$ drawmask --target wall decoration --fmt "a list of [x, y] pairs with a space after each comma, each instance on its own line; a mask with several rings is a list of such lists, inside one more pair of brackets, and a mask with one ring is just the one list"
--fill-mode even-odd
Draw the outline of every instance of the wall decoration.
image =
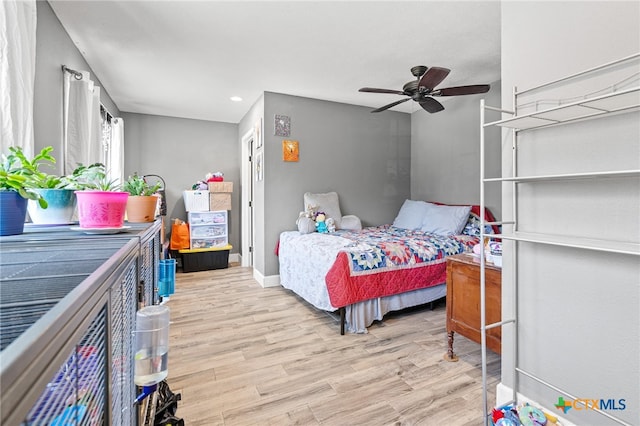
[[299, 142], [296, 140], [283, 140], [282, 144], [283, 154], [283, 161], [288, 162], [299, 162]]
[[283, 115], [275, 115], [274, 126], [274, 136], [289, 137], [290, 135], [290, 117]]
[[263, 167], [263, 154], [264, 153], [260, 152], [256, 154], [255, 161], [255, 177], [256, 181], [262, 181], [263, 179], [264, 172]]
[[257, 149], [261, 148], [263, 143], [262, 140], [262, 118], [259, 118], [257, 122], [255, 123], [254, 128], [254, 142], [256, 149]]

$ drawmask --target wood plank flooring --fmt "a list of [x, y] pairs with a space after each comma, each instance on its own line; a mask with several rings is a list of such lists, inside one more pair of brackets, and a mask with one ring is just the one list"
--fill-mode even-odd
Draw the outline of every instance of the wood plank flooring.
[[[176, 413], [189, 425], [478, 425], [483, 423], [480, 358], [480, 346], [456, 334], [455, 350], [461, 361], [452, 364], [442, 359], [446, 349], [445, 304], [441, 302], [432, 310], [426, 307], [388, 315], [384, 321], [375, 323], [369, 328], [369, 333], [340, 335], [338, 317], [317, 310], [284, 288], [262, 288], [252, 277], [252, 268], [233, 266], [227, 269], [192, 273], [177, 273], [176, 292], [167, 303], [171, 310], [169, 373], [168, 381], [172, 391], [183, 394]], [[500, 357], [488, 352], [489, 389], [493, 392], [500, 377]], [[495, 398], [493, 394], [489, 398], [491, 405]]]

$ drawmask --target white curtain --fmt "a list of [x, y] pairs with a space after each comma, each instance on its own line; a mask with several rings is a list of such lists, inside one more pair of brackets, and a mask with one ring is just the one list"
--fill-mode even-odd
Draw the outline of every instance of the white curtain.
[[64, 124], [63, 128], [64, 140], [64, 174], [70, 174], [80, 163], [86, 165], [98, 162], [104, 162], [100, 113], [100, 88], [90, 80], [90, 73], [81, 70], [82, 79], [77, 79], [73, 73], [65, 71], [63, 83], [63, 116]]
[[21, 147], [27, 156], [32, 157], [34, 150], [33, 113], [36, 45], [36, 29], [37, 17], [35, 0], [1, 0], [0, 5], [0, 124], [1, 128], [0, 139], [2, 152], [7, 154], [9, 145]]
[[109, 146], [107, 152], [107, 166], [110, 175], [110, 179], [117, 179], [121, 185], [124, 181], [124, 122], [122, 118], [113, 118], [111, 121], [111, 136]]

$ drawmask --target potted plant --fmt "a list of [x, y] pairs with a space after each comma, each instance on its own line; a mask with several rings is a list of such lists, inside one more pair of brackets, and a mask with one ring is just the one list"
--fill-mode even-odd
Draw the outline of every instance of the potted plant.
[[109, 179], [104, 164], [96, 163], [88, 166], [81, 165], [68, 177], [78, 190], [76, 190], [79, 225], [83, 228], [119, 228], [123, 226], [128, 193], [120, 190], [120, 186], [116, 180]]
[[[74, 190], [79, 188], [73, 180], [73, 179], [67, 176], [59, 176], [46, 173], [38, 169], [33, 172], [31, 180], [33, 191], [37, 193], [47, 204], [47, 208], [42, 208], [37, 200], [30, 199], [28, 202], [27, 210], [31, 219], [34, 224], [40, 224], [55, 225], [68, 224], [72, 222], [76, 206], [76, 196]], [[55, 159], [50, 163], [55, 165]], [[46, 150], [50, 151], [51, 147]]]
[[156, 193], [161, 187], [160, 182], [152, 185], [146, 182], [144, 178], [135, 173], [124, 182], [123, 188], [129, 195], [127, 202], [126, 211], [128, 221], [137, 223], [142, 222], [154, 222], [159, 198]]
[[37, 201], [42, 208], [47, 208], [47, 203], [35, 190], [35, 177], [39, 172], [39, 167], [45, 163], [55, 163], [55, 159], [50, 154], [52, 147], [43, 148], [40, 153], [29, 160], [23, 152], [21, 147], [10, 147], [7, 155], [3, 154], [0, 166], [0, 235], [15, 235], [23, 233], [28, 199]]

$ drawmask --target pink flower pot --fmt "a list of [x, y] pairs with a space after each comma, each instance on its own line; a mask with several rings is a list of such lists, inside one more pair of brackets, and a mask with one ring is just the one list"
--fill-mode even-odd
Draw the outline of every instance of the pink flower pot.
[[76, 191], [79, 223], [81, 228], [117, 228], [123, 226], [126, 207], [128, 196], [128, 192], [98, 191]]

